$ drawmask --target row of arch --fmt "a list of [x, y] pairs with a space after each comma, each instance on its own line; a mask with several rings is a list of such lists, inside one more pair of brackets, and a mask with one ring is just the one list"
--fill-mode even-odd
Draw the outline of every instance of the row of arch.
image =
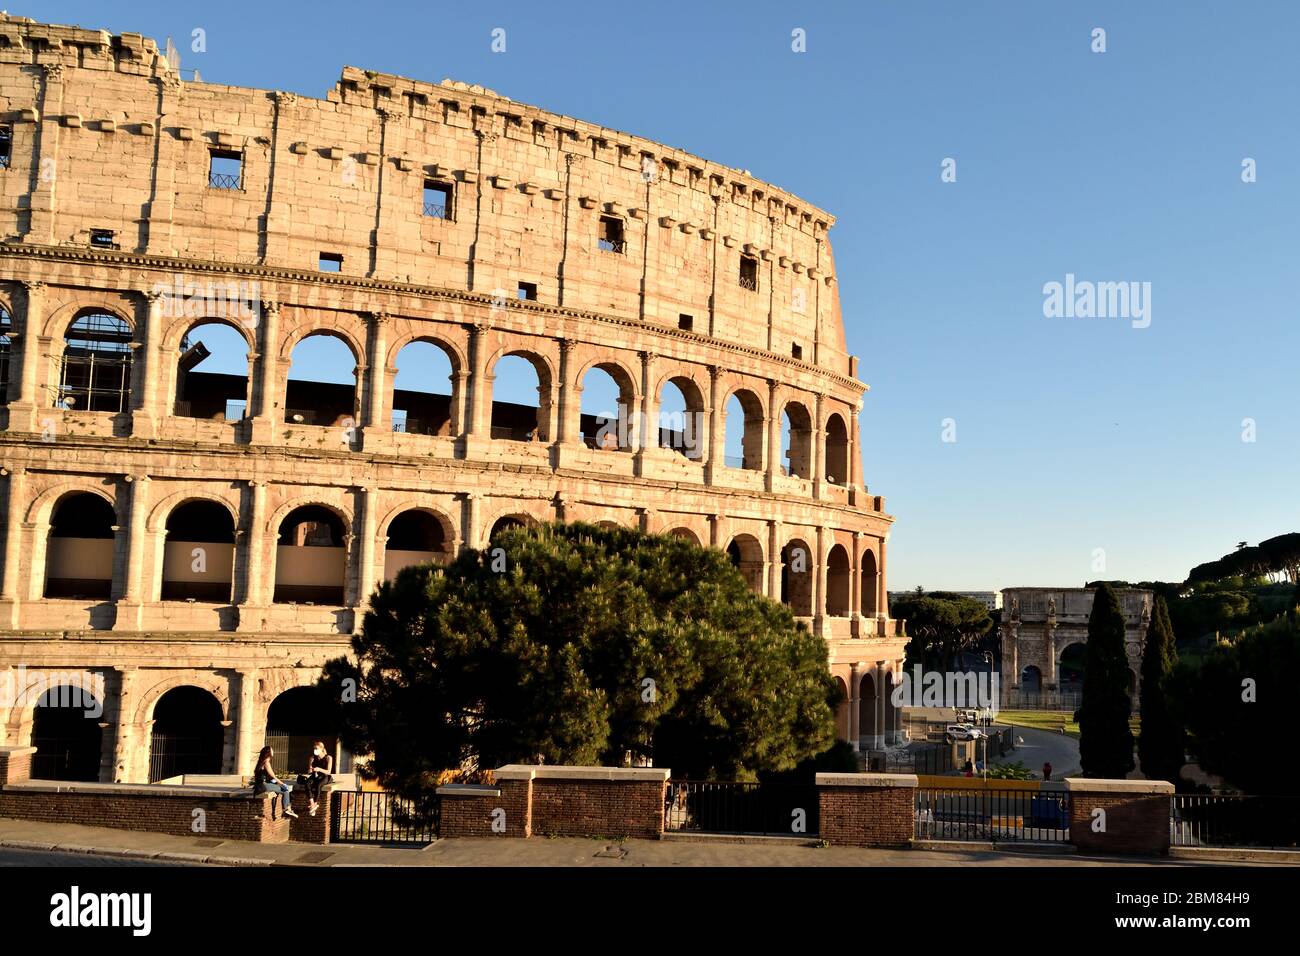
[[[476, 383], [464, 347], [446, 336], [418, 332], [398, 338], [382, 359], [396, 373], [379, 401], [369, 398], [361, 411], [367, 364], [363, 345], [343, 327], [299, 329], [281, 344], [280, 361], [289, 363], [285, 380], [273, 386], [282, 406], [274, 416], [289, 424], [350, 427], [359, 423], [405, 433], [458, 436], [470, 429], [471, 395], [483, 384], [484, 428], [494, 440], [559, 441], [551, 411], [555, 386], [571, 387], [578, 397], [575, 439], [592, 448], [624, 451], [646, 446], [672, 449], [691, 460], [707, 460], [709, 389], [686, 370], [669, 370], [649, 383], [654, 399], [652, 421], [642, 422], [642, 377], [616, 357], [593, 358], [562, 382], [550, 357], [526, 347], [501, 346], [483, 360], [483, 383]], [[824, 412], [796, 396], [785, 396], [776, 406], [757, 389], [732, 382], [719, 398], [723, 467], [777, 471], [803, 478], [823, 477], [832, 484], [852, 484], [853, 429], [840, 410]], [[266, 414], [249, 369], [258, 347], [251, 328], [226, 318], [199, 318], [169, 331], [161, 353], [169, 356], [161, 404], [174, 417], [239, 421]], [[129, 319], [101, 306], [76, 310], [67, 325], [46, 396], [37, 403], [70, 411], [123, 413], [146, 403], [135, 394], [144, 384], [135, 369], [135, 332]], [[19, 390], [9, 368], [10, 313], [0, 304], [0, 397], [14, 398]], [[780, 429], [775, 462], [769, 462], [768, 427]]]
[[[253, 767], [239, 767], [227, 744], [228, 721], [222, 703], [209, 688], [180, 682], [150, 701], [138, 717], [126, 716], [145, 734], [141, 744], [149, 756], [142, 774], [151, 784], [185, 775], [252, 774]], [[103, 720], [106, 705], [79, 687], [58, 684], [47, 689], [35, 702], [30, 715], [30, 745], [36, 748], [31, 771], [33, 779], [96, 782], [112, 782], [112, 736], [105, 731], [111, 726]], [[338, 751], [338, 732], [314, 686], [285, 689], [271, 701], [260, 739], [275, 750], [273, 765], [283, 778], [306, 770], [312, 744], [320, 740], [331, 754]]]
[[[141, 595], [144, 600], [226, 603], [239, 598], [236, 573], [240, 515], [227, 501], [181, 493], [157, 505], [143, 528], [157, 535], [161, 560], [155, 560], [154, 584]], [[349, 565], [354, 533], [349, 515], [328, 504], [287, 504], [269, 520], [275, 537], [274, 568], [261, 572], [273, 580], [271, 603], [347, 604]], [[118, 589], [114, 556], [118, 532], [131, 523], [120, 521], [114, 501], [104, 492], [66, 491], [51, 506], [44, 551], [44, 578], [39, 594], [46, 598], [110, 600]], [[408, 565], [451, 561], [459, 544], [454, 521], [431, 506], [394, 509], [375, 524], [378, 540], [383, 542], [382, 578], [388, 579]], [[779, 554], [779, 592], [771, 595], [789, 605], [797, 616], [811, 617], [822, 612], [815, 605], [815, 577], [820, 571], [814, 547], [797, 535], [786, 541]], [[824, 614], [846, 618], [854, 612], [854, 566], [848, 547], [837, 541], [827, 550], [824, 565]], [[754, 591], [769, 593], [769, 564], [763, 543], [754, 534], [735, 533], [724, 549]], [[860, 555], [857, 580], [859, 613], [870, 616], [876, 613], [878, 586], [876, 554], [869, 546]], [[508, 528], [537, 521], [529, 514], [506, 514], [494, 520], [486, 539]], [[705, 545], [691, 528], [675, 527], [667, 531]]]

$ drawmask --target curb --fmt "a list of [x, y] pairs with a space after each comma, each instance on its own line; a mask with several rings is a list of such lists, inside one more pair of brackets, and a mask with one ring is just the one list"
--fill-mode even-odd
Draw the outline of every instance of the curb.
[[227, 866], [258, 867], [275, 865], [277, 861], [258, 858], [247, 858], [211, 855], [172, 851], [153, 851], [127, 848], [121, 849], [102, 848], [75, 844], [54, 844], [36, 841], [0, 840], [0, 848], [99, 855], [120, 858], [141, 859]]

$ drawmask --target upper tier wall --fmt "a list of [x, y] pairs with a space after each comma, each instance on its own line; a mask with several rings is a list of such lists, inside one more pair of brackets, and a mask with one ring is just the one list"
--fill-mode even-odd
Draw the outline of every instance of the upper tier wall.
[[[847, 355], [827, 230], [833, 221], [826, 213], [745, 174], [633, 136], [536, 109], [464, 84], [428, 84], [347, 68], [327, 99], [178, 80], [150, 39], [0, 18], [0, 123], [12, 126], [11, 165], [0, 173], [0, 231], [27, 243], [87, 245], [93, 230], [108, 229], [120, 249], [195, 259], [316, 270], [321, 253], [341, 255], [344, 274], [514, 296], [521, 282], [536, 284], [538, 301], [674, 327], [688, 314], [694, 331], [800, 358], [843, 376], [856, 377], [856, 363]], [[218, 149], [240, 154], [243, 169], [236, 189], [210, 187], [211, 152]], [[423, 215], [424, 187], [432, 179], [452, 187], [452, 218]], [[603, 214], [622, 221], [625, 251], [602, 251], [597, 244]], [[740, 284], [742, 255], [757, 259], [757, 290]]]

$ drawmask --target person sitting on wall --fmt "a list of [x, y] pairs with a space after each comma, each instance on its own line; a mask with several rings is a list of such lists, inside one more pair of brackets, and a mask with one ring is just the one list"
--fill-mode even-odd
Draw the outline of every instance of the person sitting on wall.
[[273, 749], [269, 746], [264, 746], [260, 752], [254, 774], [253, 791], [256, 796], [268, 792], [281, 794], [282, 798], [284, 815], [293, 818], [298, 816], [291, 806], [291, 793], [292, 787], [282, 781], [276, 776], [272, 767]]
[[313, 745], [313, 751], [307, 774], [299, 776], [298, 781], [307, 791], [309, 799], [309, 814], [315, 816], [318, 810], [319, 799], [322, 788], [333, 780], [333, 757], [327, 753], [323, 741], [316, 741]]

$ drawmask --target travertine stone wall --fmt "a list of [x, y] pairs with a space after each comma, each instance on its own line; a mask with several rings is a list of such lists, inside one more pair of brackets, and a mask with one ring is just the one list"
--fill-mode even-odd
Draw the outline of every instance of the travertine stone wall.
[[[902, 631], [886, 614], [886, 544], [892, 519], [864, 483], [858, 420], [865, 388], [845, 347], [826, 213], [752, 176], [641, 138], [541, 110], [463, 83], [432, 84], [348, 68], [325, 99], [181, 80], [148, 39], [0, 16], [0, 122], [12, 135], [0, 178], [0, 308], [11, 317], [9, 371], [0, 436], [6, 542], [0, 586], [0, 667], [105, 674], [107, 692], [101, 780], [145, 779], [154, 704], [171, 686], [199, 685], [220, 701], [226, 730], [222, 770], [248, 772], [276, 694], [312, 681], [322, 662], [345, 651], [374, 583], [384, 577], [388, 526], [411, 508], [434, 515], [450, 550], [483, 545], [498, 519], [602, 521], [689, 535], [705, 546], [740, 548], [742, 569], [757, 591], [781, 598], [783, 571], [800, 616], [829, 642], [831, 663], [856, 707], [861, 672], [901, 659]], [[69, 492], [97, 494], [115, 509], [111, 597], [96, 602], [45, 597], [51, 514]], [[160, 600], [168, 515], [194, 499], [223, 505], [237, 530], [229, 602]], [[121, 413], [55, 407], [67, 330], [88, 311], [120, 317], [133, 335], [129, 402]], [[248, 352], [247, 415], [237, 422], [177, 415], [178, 357], [185, 332], [216, 317], [243, 336]], [[640, 435], [622, 452], [591, 448], [579, 436], [581, 384], [597, 365], [616, 378], [630, 417], [655, 422], [666, 383], [681, 386], [702, 436], [696, 455], [683, 456]], [[327, 507], [345, 527], [345, 588], [340, 606], [275, 601], [279, 523], [304, 504]], [[336, 335], [357, 358], [353, 416], [327, 425], [294, 423], [284, 400], [293, 348], [310, 334]], [[397, 354], [415, 340], [438, 344], [452, 364], [452, 427], [446, 435], [395, 434], [392, 413]], [[527, 443], [492, 436], [494, 369], [505, 355], [523, 355], [540, 380], [537, 435]], [[734, 394], [745, 403], [747, 468], [729, 467], [723, 453], [727, 403]], [[27, 744], [32, 730], [32, 703], [0, 707], [0, 743]], [[424, 215], [423, 189], [432, 180], [452, 189], [450, 216]], [[209, 181], [213, 151], [239, 155], [238, 183]], [[796, 475], [780, 463], [782, 413], [797, 424]], [[601, 216], [621, 222], [623, 247], [600, 248]], [[739, 282], [742, 255], [756, 261], [756, 288]], [[343, 257], [338, 274], [317, 270], [322, 252]], [[515, 298], [521, 282], [536, 285], [535, 300]]]

